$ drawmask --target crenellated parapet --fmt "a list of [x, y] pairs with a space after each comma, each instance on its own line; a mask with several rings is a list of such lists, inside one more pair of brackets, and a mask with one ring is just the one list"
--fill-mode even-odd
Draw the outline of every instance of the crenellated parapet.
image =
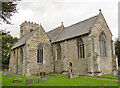
[[20, 26], [21, 27], [28, 25], [35, 26], [39, 26], [39, 24], [28, 21], [24, 21]]
[[20, 26], [20, 37], [21, 37], [30, 32], [32, 31], [30, 30], [34, 30], [40, 26], [39, 24], [28, 21], [24, 21]]

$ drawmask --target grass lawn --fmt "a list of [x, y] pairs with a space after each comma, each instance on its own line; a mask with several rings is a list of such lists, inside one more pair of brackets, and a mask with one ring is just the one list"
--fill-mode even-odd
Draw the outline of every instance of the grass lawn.
[[113, 74], [104, 74], [106, 75], [98, 76], [93, 76], [96, 77], [100, 78], [113, 79], [118, 79], [118, 76], [113, 76]]
[[[33, 80], [33, 85], [30, 86], [105, 86], [103, 85], [112, 86], [118, 86], [118, 81], [106, 80], [94, 79], [79, 77], [71, 79], [69, 79], [68, 80], [67, 75], [56, 75], [58, 76], [50, 77], [46, 77], [47, 79], [47, 81], [42, 83], [38, 83], [38, 78], [34, 79]], [[26, 78], [20, 76], [18, 77], [14, 75], [10, 78], [6, 78], [6, 77], [2, 72], [2, 86], [29, 86], [27, 85], [26, 84]], [[22, 78], [22, 82], [20, 83], [13, 83], [13, 79], [17, 79], [15, 78]]]

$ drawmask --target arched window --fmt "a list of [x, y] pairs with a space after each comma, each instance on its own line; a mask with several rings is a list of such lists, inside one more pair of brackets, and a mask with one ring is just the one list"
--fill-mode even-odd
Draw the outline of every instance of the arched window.
[[40, 44], [38, 47], [37, 52], [37, 63], [43, 63], [43, 45]]
[[104, 32], [102, 32], [99, 37], [100, 50], [100, 55], [104, 57], [106, 56], [106, 37]]
[[78, 58], [85, 58], [85, 55], [84, 44], [83, 40], [80, 38], [77, 40], [78, 52]]
[[32, 29], [29, 31], [32, 32], [34, 30]]
[[21, 61], [23, 61], [23, 49], [21, 47], [20, 50]]
[[57, 46], [57, 60], [60, 60], [61, 58], [61, 47], [59, 43]]

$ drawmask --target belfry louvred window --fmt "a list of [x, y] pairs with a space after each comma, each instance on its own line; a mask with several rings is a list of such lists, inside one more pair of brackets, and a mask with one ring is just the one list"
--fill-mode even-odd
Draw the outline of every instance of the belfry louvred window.
[[37, 51], [37, 63], [43, 63], [43, 45], [39, 45]]
[[80, 38], [78, 39], [77, 40], [78, 53], [78, 59], [81, 58], [85, 58], [85, 55], [84, 44], [83, 40]]

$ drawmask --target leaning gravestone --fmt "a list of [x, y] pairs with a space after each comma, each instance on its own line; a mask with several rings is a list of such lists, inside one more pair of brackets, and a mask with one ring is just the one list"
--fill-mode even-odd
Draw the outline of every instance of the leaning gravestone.
[[38, 81], [38, 83], [41, 83], [46, 81], [48, 79], [44, 78], [39, 78]]
[[8, 78], [12, 77], [12, 75], [10, 74], [6, 74], [7, 79]]
[[26, 85], [32, 85], [33, 81], [33, 79], [32, 78], [28, 78], [26, 81]]
[[19, 79], [14, 79], [13, 82], [14, 83], [22, 82], [22, 78], [17, 78]]

